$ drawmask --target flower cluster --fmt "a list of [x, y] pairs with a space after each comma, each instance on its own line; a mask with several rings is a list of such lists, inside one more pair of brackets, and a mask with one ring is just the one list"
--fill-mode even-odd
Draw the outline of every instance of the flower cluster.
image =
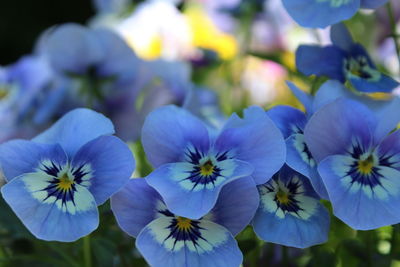
[[[292, 51], [295, 59], [289, 68], [267, 60], [258, 64], [255, 51], [250, 59], [239, 55], [239, 63], [231, 61], [240, 52], [231, 32], [238, 28], [236, 17], [251, 22], [243, 37], [258, 31], [265, 20], [278, 21], [261, 1], [205, 1], [197, 4], [174, 1], [151, 0], [138, 4], [130, 16], [122, 16], [130, 2], [97, 0], [98, 15], [86, 26], [70, 23], [48, 29], [39, 38], [32, 54], [9, 66], [0, 68], [0, 173], [5, 182], [1, 189], [2, 197], [29, 232], [39, 240], [72, 242], [89, 235], [98, 228], [102, 208], [113, 214], [120, 229], [135, 240], [135, 248], [151, 267], [165, 267], [239, 267], [245, 259], [237, 236], [251, 230], [252, 238], [275, 244], [302, 249], [327, 242], [334, 216], [354, 230], [369, 230], [400, 223], [400, 98], [394, 93], [399, 84], [380, 64], [375, 65], [365, 48], [354, 40], [343, 21], [353, 16], [359, 8], [376, 9], [389, 0], [279, 0], [279, 4], [303, 27], [329, 27], [329, 43], [304, 44], [292, 50], [285, 40], [275, 41], [266, 49]], [[290, 74], [293, 82], [286, 82], [285, 89], [293, 100], [290, 105], [253, 106], [249, 99], [260, 104], [270, 96], [256, 96], [261, 74], [272, 72], [277, 83]], [[207, 77], [225, 68], [233, 72], [222, 78], [230, 81], [222, 84], [216, 77], [214, 86], [229, 87], [228, 91], [207, 89]], [[253, 39], [243, 47], [250, 50], [266, 44], [261, 42], [286, 30], [283, 24], [266, 35]], [[238, 69], [246, 74], [244, 79], [236, 82]], [[235, 95], [240, 95], [240, 105], [233, 104]], [[265, 68], [254, 73], [253, 66]], [[307, 81], [310, 89], [300, 89]], [[152, 15], [163, 19], [155, 22]], [[261, 15], [263, 7], [269, 11]]]

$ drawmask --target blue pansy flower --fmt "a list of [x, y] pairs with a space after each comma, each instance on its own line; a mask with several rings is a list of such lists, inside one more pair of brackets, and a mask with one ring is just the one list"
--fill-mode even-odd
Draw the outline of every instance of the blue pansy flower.
[[356, 90], [366, 93], [379, 92], [390, 92], [400, 84], [388, 76], [380, 72], [376, 67], [363, 47], [359, 43], [354, 43], [349, 33], [343, 24], [337, 24], [332, 27], [331, 32], [332, 45], [322, 47], [314, 45], [301, 45], [296, 52], [296, 65], [299, 71], [306, 75], [326, 76], [332, 79], [338, 80], [342, 82], [349, 81]]
[[305, 129], [305, 140], [314, 158], [319, 164], [318, 169], [327, 190], [335, 215], [354, 229], [367, 230], [400, 222], [400, 212], [399, 207], [400, 199], [399, 160], [400, 152], [398, 144], [400, 139], [399, 130], [393, 131], [400, 120], [400, 105], [390, 105], [378, 113], [374, 113], [361, 103], [348, 99], [340, 98], [322, 108], [312, 116]]
[[174, 106], [166, 106], [153, 111], [145, 121], [142, 133], [142, 141], [147, 158], [156, 169], [146, 178], [149, 184], [161, 194], [169, 210], [175, 214], [193, 219], [197, 219], [203, 216], [212, 209], [223, 186], [239, 178], [251, 175], [257, 184], [265, 183], [283, 165], [285, 158], [285, 144], [281, 133], [261, 108], [252, 107], [245, 110], [243, 120], [234, 113], [221, 130], [211, 130], [199, 119], [187, 111]]
[[251, 220], [257, 208], [259, 200], [254, 181], [251, 177], [244, 177], [229, 184], [223, 188], [215, 206], [208, 214], [201, 218], [194, 220], [176, 215], [169, 210], [160, 195], [142, 179], [133, 179], [119, 192], [112, 197], [111, 202], [112, 209], [119, 225], [125, 232], [136, 238], [136, 246], [150, 266], [158, 267], [162, 266], [166, 267], [185, 266], [195, 267], [208, 266], [223, 267], [221, 266], [236, 267], [240, 265], [243, 257], [233, 236], [239, 233]]
[[87, 109], [77, 109], [68, 113], [47, 130], [30, 141], [24, 140], [13, 140], [0, 145], [0, 165], [7, 182], [1, 189], [3, 197], [26, 227], [40, 240], [73, 241], [88, 234], [97, 228], [99, 222], [97, 206], [102, 204], [128, 181], [134, 169], [134, 161], [131, 151], [122, 141], [112, 135], [114, 131], [111, 121], [100, 114]]
[[325, 207], [319, 202], [319, 197], [311, 185], [308, 179], [304, 176], [285, 165], [269, 182], [258, 186], [260, 197], [260, 204], [252, 223], [256, 234], [263, 240], [270, 242], [292, 247], [304, 248], [326, 242], [328, 238], [329, 228], [330, 223], [329, 214]]
[[361, 8], [370, 9], [374, 9], [385, 4], [389, 0], [282, 0], [286, 9], [293, 19], [303, 27], [323, 28], [351, 18]]
[[293, 107], [281, 105], [276, 106], [267, 111], [267, 114], [274, 122], [281, 131], [286, 141], [287, 153], [286, 164], [296, 171], [309, 178], [316, 192], [324, 199], [328, 199], [328, 195], [322, 180], [317, 171], [317, 163], [314, 159], [304, 139], [304, 129], [309, 119], [318, 109], [327, 104], [342, 96], [351, 95], [351, 92], [344, 87], [339, 81], [329, 80], [323, 84], [314, 96], [309, 95], [290, 82], [287, 83], [291, 90], [304, 106], [305, 112]]

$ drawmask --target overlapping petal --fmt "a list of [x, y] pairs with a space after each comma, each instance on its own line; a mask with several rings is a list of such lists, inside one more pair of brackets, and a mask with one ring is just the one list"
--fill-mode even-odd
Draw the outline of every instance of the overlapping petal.
[[90, 168], [89, 172], [91, 177], [86, 181], [85, 186], [93, 195], [98, 205], [103, 204], [109, 197], [120, 189], [127, 183], [135, 168], [135, 161], [132, 153], [128, 147], [119, 138], [112, 136], [101, 136], [85, 144], [76, 154], [72, 161], [71, 165], [77, 169], [84, 165], [86, 168]]
[[185, 150], [190, 144], [203, 152], [207, 152], [210, 146], [209, 135], [206, 127], [202, 121], [191, 114], [187, 111], [174, 106], [164, 106], [166, 107], [159, 108], [149, 114], [146, 119], [142, 129], [142, 142], [147, 158], [154, 167], [158, 167], [163, 164], [167, 163], [176, 162], [183, 160], [185, 155]]
[[51, 159], [63, 164], [68, 160], [63, 150], [60, 145], [48, 144], [42, 144], [30, 141], [22, 140], [14, 140], [5, 143], [0, 146], [0, 167], [6, 180], [10, 181], [16, 177], [26, 173], [30, 173], [35, 171], [43, 160], [47, 159], [47, 160]]
[[77, 151], [86, 143], [102, 135], [112, 135], [114, 132], [114, 128], [111, 121], [103, 115], [91, 110], [83, 108], [79, 108], [71, 111], [66, 114], [48, 129], [34, 138], [33, 141], [48, 144], [60, 144], [67, 154], [70, 159], [74, 156]]
[[286, 148], [282, 134], [272, 121], [260, 107], [250, 107], [244, 111], [244, 118], [231, 119], [225, 126], [215, 141], [215, 149], [218, 151], [231, 151], [235, 158], [249, 163], [255, 168], [252, 176], [257, 184], [263, 183], [272, 177], [273, 174], [276, 173], [285, 162]]

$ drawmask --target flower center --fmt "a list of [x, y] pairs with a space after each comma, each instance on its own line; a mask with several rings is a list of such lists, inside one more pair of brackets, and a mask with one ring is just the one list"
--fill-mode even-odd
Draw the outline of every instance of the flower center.
[[371, 154], [367, 159], [363, 160], [359, 160], [358, 163], [358, 170], [361, 174], [365, 175], [369, 175], [372, 171], [374, 166], [374, 162], [373, 157]]
[[276, 197], [280, 204], [287, 205], [290, 201], [289, 197], [289, 193], [287, 192], [286, 192], [280, 188], [279, 187], [277, 194], [276, 192]]
[[6, 98], [8, 96], [9, 92], [7, 89], [0, 87], [0, 100]]
[[209, 176], [213, 174], [214, 170], [214, 166], [212, 162], [210, 161], [212, 160], [209, 160], [203, 164], [200, 168], [200, 174], [203, 176]]
[[58, 189], [65, 191], [67, 191], [71, 189], [74, 183], [73, 179], [70, 178], [67, 173], [64, 173], [59, 179], [57, 186]]
[[187, 218], [178, 216], [176, 220], [177, 220], [177, 226], [179, 230], [184, 231], [188, 231], [190, 230], [192, 226], [191, 222], [193, 221]]

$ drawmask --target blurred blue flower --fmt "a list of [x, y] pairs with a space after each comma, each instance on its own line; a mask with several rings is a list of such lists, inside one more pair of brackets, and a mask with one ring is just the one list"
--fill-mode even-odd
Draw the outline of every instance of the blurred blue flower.
[[0, 143], [14, 137], [32, 137], [35, 133], [35, 124], [41, 124], [47, 121], [41, 117], [41, 113], [45, 110], [49, 113], [48, 116], [52, 116], [46, 108], [50, 99], [57, 93], [57, 89], [53, 80], [53, 72], [45, 59], [41, 57], [33, 55], [23, 57], [15, 63], [0, 69], [0, 125], [1, 123]]
[[102, 204], [128, 181], [134, 169], [134, 160], [131, 152], [127, 146], [117, 138], [109, 135], [114, 133], [113, 125], [110, 120], [98, 113], [87, 109], [77, 109], [68, 113], [47, 130], [30, 141], [22, 140], [13, 140], [0, 145], [0, 163], [4, 176], [8, 182], [1, 190], [3, 197], [26, 227], [39, 239], [62, 241], [66, 242], [75, 240], [90, 233], [97, 228], [99, 222], [97, 206]]
[[[188, 218], [177, 216], [168, 209], [161, 197], [154, 189], [147, 184], [145, 179], [133, 179], [119, 192], [111, 198], [112, 209], [119, 225], [125, 232], [136, 238], [136, 246], [150, 266], [156, 267], [161, 266], [169, 267], [182, 266], [200, 267], [205, 266], [230, 266], [235, 267], [240, 265], [243, 257], [233, 236], [239, 233], [251, 220], [257, 208], [259, 199], [253, 179], [249, 177], [244, 177], [229, 184], [223, 188], [215, 206], [208, 214], [201, 218], [194, 220]], [[183, 201], [182, 205], [187, 205]]]
[[375, 9], [385, 4], [389, 0], [282, 0], [285, 7], [288, 12], [297, 23], [304, 27], [323, 28], [351, 18], [360, 8], [371, 9]]
[[262, 239], [266, 241], [292, 247], [304, 248], [323, 243], [327, 241], [328, 237], [330, 221], [328, 212], [325, 208], [319, 201], [319, 197], [313, 189], [307, 178], [285, 165], [269, 182], [258, 186], [260, 197], [260, 205], [254, 218], [252, 224], [257, 235]]
[[190, 80], [191, 74], [190, 66], [184, 62], [176, 61], [154, 60], [156, 61], [142, 62], [140, 65], [140, 69], [137, 75], [137, 82], [135, 88], [127, 91], [123, 94], [111, 104], [109, 106], [110, 116], [115, 124], [117, 135], [125, 140], [136, 141], [140, 136], [140, 132], [146, 117], [151, 111], [163, 105], [174, 104], [180, 106], [187, 102], [193, 85]]
[[389, 105], [379, 113], [373, 112], [364, 105], [358, 102], [344, 98], [340, 98], [323, 107], [312, 116], [304, 131], [306, 143], [314, 158], [319, 164], [318, 169], [327, 190], [335, 215], [354, 229], [363, 230], [373, 229], [383, 226], [400, 222], [400, 212], [399, 208], [400, 194], [399, 167], [400, 153], [400, 134], [398, 130], [394, 131], [399, 121], [398, 115], [400, 111], [399, 99], [393, 105]]
[[257, 107], [252, 107], [245, 110], [243, 120], [234, 113], [221, 130], [208, 128], [202, 121], [185, 110], [172, 106], [165, 106], [154, 111], [147, 117], [142, 130], [142, 141], [145, 152], [149, 161], [156, 169], [146, 178], [148, 183], [161, 194], [169, 210], [175, 214], [193, 219], [197, 219], [203, 216], [212, 209], [223, 186], [239, 178], [251, 175], [257, 184], [265, 183], [283, 164], [285, 159], [285, 145], [282, 135], [262, 109]]
[[332, 27], [331, 32], [331, 37], [333, 45], [323, 47], [312, 45], [301, 45], [296, 52], [296, 65], [299, 71], [306, 75], [326, 76], [332, 79], [338, 80], [342, 82], [349, 81], [356, 90], [367, 93], [378, 92], [390, 92], [400, 84], [388, 76], [380, 72], [373, 63], [364, 48], [359, 43], [354, 43], [350, 34], [343, 24], [337, 24]]
[[71, 80], [71, 101], [77, 101], [82, 103], [76, 106], [88, 105], [95, 107], [101, 104], [115, 101], [121, 97], [127, 90], [131, 90], [136, 88], [135, 84], [139, 67], [139, 60], [136, 56], [131, 48], [115, 33], [105, 28], [91, 29], [77, 24], [69, 23], [51, 29], [44, 33], [38, 42], [37, 49], [38, 53], [44, 56], [49, 60], [50, 64], [58, 74]]

